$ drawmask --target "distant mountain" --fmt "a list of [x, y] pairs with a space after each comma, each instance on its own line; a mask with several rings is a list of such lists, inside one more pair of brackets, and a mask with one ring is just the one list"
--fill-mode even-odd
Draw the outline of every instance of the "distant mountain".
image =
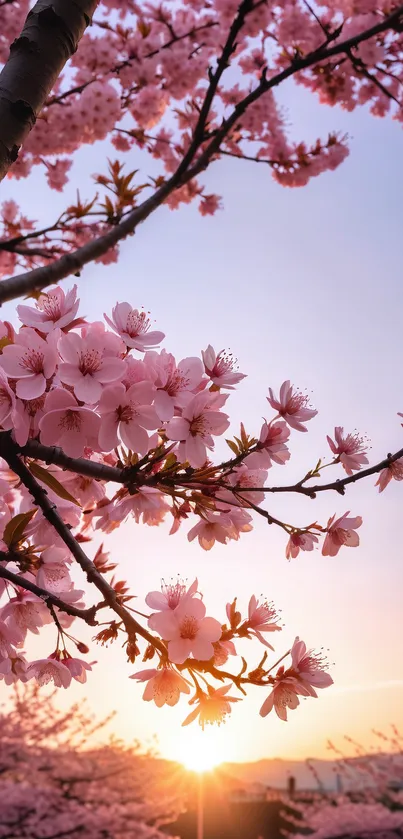
[[241, 785], [261, 785], [278, 789], [286, 789], [289, 777], [293, 776], [296, 780], [297, 789], [317, 789], [320, 782], [326, 790], [336, 789], [338, 765], [336, 761], [311, 759], [310, 764], [320, 780], [319, 783], [305, 761], [276, 759], [263, 759], [255, 762], [245, 763], [223, 763], [220, 768], [231, 777], [238, 780]]

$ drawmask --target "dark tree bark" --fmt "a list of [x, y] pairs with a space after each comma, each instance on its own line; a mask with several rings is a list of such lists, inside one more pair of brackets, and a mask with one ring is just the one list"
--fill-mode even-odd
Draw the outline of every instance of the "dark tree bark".
[[29, 13], [20, 36], [11, 45], [9, 58], [0, 75], [0, 180], [4, 178], [9, 168], [17, 158], [19, 149], [34, 125], [37, 117], [65, 64], [76, 50], [80, 39], [90, 22], [99, 0], [39, 0]]

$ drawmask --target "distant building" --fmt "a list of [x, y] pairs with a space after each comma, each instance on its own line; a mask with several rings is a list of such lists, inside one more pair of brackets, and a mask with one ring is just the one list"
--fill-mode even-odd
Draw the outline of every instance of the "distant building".
[[[246, 801], [242, 802], [228, 802], [226, 807], [216, 805], [210, 801], [204, 811], [204, 839], [283, 839], [282, 830], [288, 826], [282, 815], [284, 805], [279, 802]], [[164, 827], [164, 832], [182, 839], [195, 839], [197, 826], [197, 810], [189, 810], [188, 812], [181, 814], [175, 822]]]
[[292, 775], [290, 775], [287, 780], [287, 791], [291, 799], [294, 795], [296, 790], [296, 778]]
[[[261, 784], [250, 785], [246, 790], [221, 773], [207, 773], [203, 779], [203, 831], [204, 839], [283, 839], [282, 830], [289, 828], [284, 813], [286, 806], [276, 790], [267, 789]], [[164, 832], [182, 839], [194, 839], [197, 834], [197, 781], [189, 793], [189, 802], [187, 811], [178, 816], [175, 822], [164, 826]]]

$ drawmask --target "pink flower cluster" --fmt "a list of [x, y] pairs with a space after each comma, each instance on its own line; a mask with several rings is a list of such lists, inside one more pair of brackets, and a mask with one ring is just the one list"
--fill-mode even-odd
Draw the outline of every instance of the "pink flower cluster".
[[[24, 326], [4, 345], [1, 357], [3, 428], [14, 428], [16, 441], [23, 446], [29, 437], [37, 435], [45, 445], [60, 445], [69, 456], [78, 457], [87, 449], [96, 452], [110, 452], [122, 443], [142, 456], [151, 448], [149, 431], [156, 431], [168, 419], [165, 433], [169, 439], [178, 442], [182, 458], [195, 467], [202, 466], [214, 444], [213, 436], [223, 433], [229, 425], [228, 417], [220, 411], [228, 396], [204, 390], [211, 380], [204, 373], [202, 362], [196, 358], [185, 359], [177, 365], [173, 356], [163, 351], [159, 353], [149, 350], [163, 339], [164, 333], [150, 330], [150, 317], [126, 303], [117, 304], [111, 318], [105, 317], [115, 332], [108, 331], [101, 322], [83, 326], [76, 316], [79, 304], [75, 288], [66, 295], [59, 287], [39, 297], [36, 309], [22, 304], [17, 310]], [[129, 354], [132, 349], [145, 353], [143, 362]]]
[[299, 704], [299, 695], [317, 697], [315, 688], [324, 688], [333, 684], [333, 680], [326, 670], [326, 663], [321, 655], [307, 650], [305, 643], [297, 637], [291, 649], [291, 666], [286, 669], [283, 665], [278, 669], [272, 690], [260, 709], [260, 714], [264, 717], [274, 708], [278, 717], [283, 720], [287, 721], [287, 709], [294, 710]]
[[[110, 533], [127, 519], [157, 527], [167, 516], [172, 518], [171, 534], [177, 532], [184, 520], [193, 517], [187, 538], [209, 551], [216, 542], [226, 544], [252, 529], [252, 513], [260, 514], [283, 529], [288, 539], [286, 554], [288, 560], [321, 545], [322, 555], [334, 557], [342, 546], [358, 546], [360, 516], [332, 516], [325, 527], [315, 522], [300, 528], [272, 518], [264, 508], [269, 471], [288, 463], [291, 431], [305, 432], [316, 413], [305, 396], [288, 381], [282, 384], [278, 398], [270, 387], [268, 401], [275, 413], [271, 420], [264, 420], [257, 438], [248, 435], [242, 423], [239, 436], [227, 441], [232, 454], [216, 465], [212, 459], [216, 443], [229, 427], [229, 416], [223, 409], [236, 385], [245, 378], [231, 353], [214, 350], [210, 343], [200, 355], [177, 359], [159, 346], [165, 334], [154, 327], [149, 313], [118, 302], [104, 322], [88, 323], [80, 316], [76, 285], [68, 293], [58, 286], [40, 295], [35, 305], [19, 304], [20, 329], [0, 321], [0, 431], [11, 435], [62, 521], [80, 542], [90, 541], [93, 531]], [[34, 678], [40, 685], [52, 680], [58, 687], [68, 687], [72, 679], [83, 682], [92, 666], [74, 656], [60, 641], [62, 637], [82, 652], [82, 644], [68, 632], [77, 611], [83, 608], [83, 591], [77, 589], [71, 569], [74, 556], [22, 481], [0, 460], [0, 535], [2, 551], [12, 551], [2, 566], [12, 574], [19, 570], [19, 583], [0, 577], [0, 676], [9, 682]], [[191, 669], [194, 661], [218, 668], [237, 653], [235, 639], [255, 639], [272, 651], [271, 634], [281, 628], [274, 605], [251, 596], [246, 620], [235, 621], [233, 603], [227, 606], [228, 629], [207, 613], [195, 582], [187, 591], [181, 583], [147, 595], [149, 630], [158, 635], [159, 664], [135, 677], [147, 681], [145, 698], [172, 705], [190, 688], [182, 670]], [[294, 647], [292, 668], [262, 682], [274, 688], [263, 709], [297, 706], [299, 695], [312, 695], [312, 685], [323, 686], [307, 677], [315, 664]], [[335, 441], [328, 437], [336, 465], [340, 463], [349, 476], [367, 462], [362, 439], [335, 427]], [[41, 660], [28, 661], [23, 650], [28, 633], [36, 633], [54, 620], [59, 631], [55, 650]], [[198, 715], [202, 724], [221, 707], [224, 717], [233, 702], [225, 686], [216, 693], [197, 692], [197, 704], [188, 721]], [[400, 481], [401, 463], [396, 459], [381, 473], [378, 483], [382, 489], [393, 476]], [[100, 549], [93, 560], [99, 575], [116, 567]], [[122, 605], [129, 596], [127, 583], [113, 579], [111, 586]], [[295, 488], [303, 487], [320, 474], [321, 461]], [[129, 660], [138, 655], [136, 644], [130, 642]], [[62, 601], [73, 614], [68, 614], [56, 601]], [[13, 530], [18, 534], [13, 555]]]
[[[228, 626], [222, 625], [214, 618], [205, 616], [206, 610], [196, 581], [188, 588], [180, 581], [162, 585], [161, 591], [150, 592], [146, 598], [146, 605], [155, 610], [148, 620], [149, 627], [160, 635], [167, 645], [167, 659], [161, 659], [158, 667], [135, 672], [130, 678], [146, 683], [143, 695], [144, 701], [154, 701], [157, 707], [177, 705], [183, 693], [189, 695], [196, 684], [193, 696], [188, 703], [197, 705], [182, 724], [187, 725], [198, 718], [202, 728], [209, 723], [222, 723], [231, 711], [231, 705], [240, 698], [228, 695], [230, 684], [215, 689], [207, 682], [207, 690], [200, 688], [194, 671], [194, 682], [189, 682], [180, 671], [184, 665], [192, 667], [192, 659], [212, 664], [217, 669], [226, 663], [229, 655], [236, 656], [238, 652], [231, 638], [257, 638], [263, 645], [273, 650], [262, 634], [281, 630], [274, 606], [266, 602], [260, 603], [254, 595], [250, 598], [247, 618], [243, 622], [241, 614], [235, 610], [235, 601], [226, 607]], [[320, 654], [307, 650], [306, 645], [297, 637], [291, 650], [291, 666], [286, 670], [281, 666], [273, 679], [262, 668], [255, 672], [255, 683], [272, 686], [272, 690], [261, 708], [261, 715], [266, 716], [273, 706], [281, 719], [287, 720], [286, 707], [296, 708], [299, 703], [298, 695], [317, 697], [315, 688], [329, 687], [334, 681], [326, 671], [326, 662]]]
[[[81, 146], [109, 137], [121, 154], [130, 152], [133, 146], [145, 150], [164, 167], [160, 174], [173, 173], [190, 143], [190, 138], [203, 102], [210, 67], [215, 67], [240, 4], [226, 0], [213, 0], [207, 5], [194, 0], [186, 0], [163, 8], [154, 0], [141, 10], [131, 3], [124, 4], [103, 0], [98, 9], [100, 29], [94, 34], [85, 33], [67, 71], [61, 75], [11, 171], [15, 177], [26, 177], [33, 166], [45, 166], [49, 186], [60, 191], [67, 179], [71, 161], [61, 155], [73, 155]], [[315, 13], [301, 0], [287, 0], [275, 16], [266, 3], [251, 4], [237, 35], [237, 47], [230, 59], [240, 81], [233, 85], [234, 73], [223, 74], [210, 111], [210, 131], [215, 131], [234, 108], [258, 84], [263, 71], [270, 78], [290, 67], [294, 55], [305, 56], [321, 46], [326, 31], [332, 44], [371, 28], [383, 8], [373, 0], [332, 0]], [[287, 122], [272, 89], [250, 104], [222, 145], [223, 152], [267, 162], [276, 181], [285, 186], [300, 187], [321, 173], [335, 169], [348, 155], [346, 139], [334, 132], [310, 145], [288, 137]], [[395, 118], [401, 120], [402, 84], [403, 75], [399, 30], [391, 29], [357, 46], [357, 62], [337, 58], [316, 63], [296, 74], [295, 79], [316, 94], [321, 102], [351, 110], [369, 103], [372, 113], [381, 117], [393, 110]], [[7, 60], [9, 45], [19, 33], [30, 4], [24, 0], [0, 5], [0, 61]], [[206, 193], [196, 180], [167, 197], [171, 208], [198, 199], [201, 214], [212, 215], [220, 208], [220, 197]], [[105, 27], [111, 6], [119, 8], [121, 22]], [[7, 272], [6, 255], [2, 254], [1, 269]], [[359, 61], [363, 62], [367, 72], [361, 72]]]
[[[73, 679], [82, 682], [86, 682], [86, 671], [91, 670], [91, 665], [85, 661], [71, 656], [67, 651], [53, 653], [46, 658], [27, 662], [23, 648], [29, 632], [37, 635], [44, 625], [52, 623], [52, 615], [44, 599], [19, 586], [15, 586], [12, 593], [10, 589], [8, 600], [0, 609], [0, 677], [8, 684], [18, 681], [26, 682], [34, 677], [41, 686], [53, 680], [55, 686], [67, 688]], [[33, 582], [50, 593], [59, 596], [64, 602], [80, 606], [83, 592], [75, 589], [69, 571], [72, 559], [66, 548], [56, 547], [48, 547], [40, 554], [35, 573], [29, 572], [23, 576], [29, 582]], [[72, 621], [65, 613], [60, 611], [59, 618], [60, 624], [67, 629]]]

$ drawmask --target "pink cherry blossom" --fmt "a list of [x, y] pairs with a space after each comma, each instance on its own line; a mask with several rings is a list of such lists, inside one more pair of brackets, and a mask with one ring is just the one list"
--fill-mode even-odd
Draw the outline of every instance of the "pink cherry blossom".
[[153, 591], [147, 594], [145, 601], [148, 606], [155, 611], [161, 611], [174, 610], [184, 598], [197, 596], [198, 592], [198, 582], [197, 577], [187, 590], [183, 581], [179, 579], [175, 582], [167, 583], [163, 582], [161, 586], [161, 591]]
[[264, 499], [264, 492], [258, 490], [242, 493], [242, 487], [249, 488], [255, 488], [264, 486], [268, 475], [267, 470], [257, 468], [251, 469], [248, 462], [233, 469], [225, 482], [232, 487], [237, 487], [236, 495], [229, 490], [220, 490], [217, 494], [217, 499], [234, 504], [240, 504], [250, 502], [256, 505], [260, 504]]
[[259, 640], [264, 645], [273, 650], [273, 648], [262, 635], [263, 632], [272, 632], [282, 630], [278, 623], [279, 617], [273, 604], [266, 601], [259, 604], [259, 601], [253, 594], [249, 601], [248, 610], [248, 616], [247, 627]]
[[284, 676], [284, 668], [280, 667], [278, 671], [272, 691], [266, 699], [260, 709], [260, 715], [263, 717], [267, 716], [271, 711], [274, 708], [278, 717], [284, 721], [287, 721], [287, 709], [293, 710], [297, 708], [299, 704], [299, 700], [298, 695], [311, 695], [310, 691], [303, 684], [298, 682], [293, 676]]
[[144, 701], [154, 701], [157, 707], [161, 707], [166, 704], [170, 706], [176, 705], [180, 698], [181, 693], [190, 694], [190, 689], [189, 684], [179, 673], [169, 666], [165, 666], [160, 669], [150, 669], [138, 672], [128, 677], [141, 682], [148, 681], [143, 694]]
[[182, 503], [183, 504], [171, 506], [171, 511], [173, 518], [173, 522], [169, 531], [169, 535], [175, 534], [179, 529], [181, 525], [183, 520], [188, 518], [188, 514], [192, 512], [192, 508], [187, 500]]
[[59, 365], [59, 376], [62, 382], [72, 387], [78, 400], [91, 405], [95, 404], [100, 398], [104, 385], [117, 381], [123, 377], [125, 370], [125, 364], [124, 359], [117, 357], [120, 348], [115, 335], [102, 329], [93, 328], [89, 330], [82, 329], [81, 336], [73, 332], [63, 336], [59, 343], [59, 351], [63, 360]]
[[37, 572], [36, 581], [39, 586], [51, 592], [58, 593], [67, 591], [72, 588], [72, 583], [66, 562], [71, 562], [71, 558], [64, 548], [50, 547], [41, 552], [41, 564]]
[[247, 457], [246, 464], [252, 469], [259, 468], [268, 469], [272, 466], [272, 462], [283, 466], [290, 458], [290, 453], [286, 444], [290, 435], [290, 431], [285, 422], [281, 421], [267, 424], [266, 420], [262, 425], [257, 450]]
[[149, 381], [154, 382], [154, 377], [155, 377], [153, 369], [143, 360], [136, 358], [129, 354], [125, 357], [126, 366], [124, 375], [121, 381], [128, 390], [133, 384], [140, 382]]
[[333, 679], [327, 671], [326, 673], [327, 661], [321, 654], [311, 650], [307, 650], [306, 644], [297, 637], [291, 649], [292, 664], [292, 668], [297, 674], [298, 678], [311, 693], [312, 696], [317, 696], [313, 688], [324, 688], [333, 684]]
[[66, 173], [71, 169], [73, 161], [66, 159], [59, 159], [53, 164], [46, 162], [46, 176], [49, 186], [59, 192], [63, 192], [63, 187], [67, 184], [69, 179]]
[[227, 661], [230, 655], [235, 657], [237, 654], [236, 649], [234, 644], [231, 640], [227, 640], [223, 641], [221, 640], [213, 643], [214, 651], [214, 666], [219, 667], [224, 665]]
[[[57, 479], [78, 502], [83, 509], [89, 509], [93, 504], [101, 501], [104, 499], [106, 492], [105, 484], [86, 476], [81, 475], [68, 472], [52, 464], [47, 470]], [[96, 452], [92, 452], [88, 458], [89, 449], [85, 449], [86, 458], [94, 462], [103, 462], [103, 456]]]
[[392, 479], [399, 481], [403, 480], [403, 457], [393, 462], [379, 473], [379, 476], [375, 486], [379, 486], [379, 492], [382, 492], [387, 486]]
[[214, 656], [213, 642], [218, 641], [222, 633], [220, 622], [210, 617], [205, 617], [206, 607], [201, 600], [192, 597], [186, 599], [179, 603], [175, 610], [167, 610], [153, 614], [148, 621], [150, 628], [158, 633], [168, 644], [168, 653], [170, 661], [176, 664], [182, 664], [191, 654], [195, 659], [208, 660]]
[[246, 374], [237, 372], [237, 362], [229, 351], [221, 350], [217, 355], [210, 343], [206, 350], [201, 352], [205, 371], [213, 383], [218, 387], [224, 388], [232, 390], [236, 384], [246, 377]]
[[[0, 661], [7, 658], [15, 653], [14, 646], [19, 644], [23, 640], [21, 634], [15, 626], [7, 625], [4, 621], [0, 619]], [[6, 617], [4, 614], [3, 612], [3, 616]]]
[[334, 442], [328, 435], [327, 440], [332, 452], [336, 455], [338, 460], [342, 465], [347, 474], [350, 475], [355, 471], [359, 470], [364, 465], [368, 465], [368, 459], [365, 453], [366, 449], [364, 439], [356, 433], [344, 435], [344, 429], [336, 426], [334, 432], [335, 438]]
[[231, 540], [238, 540], [241, 532], [249, 532], [252, 528], [250, 522], [252, 517], [243, 510], [232, 509], [230, 513], [215, 512], [205, 511], [202, 518], [189, 530], [187, 538], [192, 542], [197, 536], [200, 546], [206, 551], [211, 549], [214, 545], [216, 541], [226, 545]]
[[53, 446], [60, 446], [67, 455], [73, 457], [80, 457], [83, 453], [86, 446], [94, 449], [98, 448], [98, 437], [100, 426], [100, 417], [89, 409], [79, 406], [73, 395], [64, 389], [56, 388], [46, 395], [44, 414], [39, 424], [41, 441], [44, 445]]
[[362, 516], [348, 518], [350, 512], [347, 512], [336, 520], [334, 515], [328, 521], [327, 528], [327, 532], [322, 549], [322, 555], [327, 556], [336, 556], [339, 550], [342, 546], [355, 547], [359, 546], [359, 535], [355, 532], [362, 524]]
[[206, 512], [202, 518], [190, 529], [187, 535], [188, 540], [193, 541], [197, 536], [200, 546], [205, 550], [210, 550], [214, 545], [216, 541], [226, 545], [231, 537], [232, 523], [230, 517], [220, 513]]
[[37, 436], [39, 432], [39, 422], [42, 417], [46, 394], [44, 394], [36, 399], [28, 400], [17, 399], [13, 416], [14, 423], [13, 435], [17, 443], [21, 446], [25, 445], [28, 439]]
[[1, 610], [3, 618], [6, 620], [9, 627], [24, 639], [28, 630], [38, 636], [40, 627], [44, 625], [52, 622], [52, 617], [46, 605], [42, 600], [32, 593], [21, 588], [16, 591], [16, 596], [10, 598]]
[[155, 408], [161, 420], [168, 421], [174, 416], [175, 408], [183, 408], [190, 402], [195, 391], [200, 387], [203, 377], [203, 366], [200, 358], [194, 357], [183, 358], [176, 366], [175, 357], [163, 349], [160, 353], [148, 352], [145, 357], [145, 362], [153, 378], [157, 391], [155, 398]]
[[149, 349], [152, 349], [159, 345], [165, 336], [163, 332], [157, 331], [150, 331], [151, 321], [146, 312], [142, 310], [134, 309], [128, 302], [116, 303], [112, 311], [112, 320], [105, 314], [105, 319], [109, 325], [122, 339], [128, 347], [144, 352]]
[[86, 683], [87, 679], [87, 671], [92, 671], [92, 665], [96, 662], [89, 663], [81, 659], [75, 658], [68, 654], [64, 654], [62, 663], [69, 671], [73, 679], [82, 684]]
[[18, 315], [20, 319], [25, 326], [32, 327], [43, 333], [47, 334], [56, 328], [63, 329], [72, 324], [76, 317], [80, 301], [77, 297], [77, 287], [75, 284], [72, 289], [65, 294], [64, 290], [58, 286], [40, 295], [36, 304], [36, 308], [24, 305], [17, 306]]
[[22, 655], [12, 656], [0, 663], [0, 679], [8, 686], [15, 684], [17, 682], [26, 682], [26, 661]]
[[16, 395], [23, 399], [34, 399], [41, 396], [45, 392], [47, 380], [51, 378], [55, 372], [57, 361], [57, 352], [56, 348], [57, 334], [53, 333], [46, 340], [42, 339], [34, 329], [27, 327], [23, 327], [16, 336], [14, 344], [8, 344], [0, 357], [0, 365], [4, 370], [9, 379], [17, 379], [16, 390]]
[[182, 726], [188, 725], [199, 717], [199, 724], [203, 730], [206, 724], [220, 724], [225, 721], [226, 716], [231, 713], [231, 704], [241, 700], [238, 698], [226, 695], [233, 685], [225, 685], [215, 690], [211, 688], [208, 694], [204, 693], [198, 695], [197, 700], [198, 703], [196, 707], [186, 718], [182, 724]]
[[99, 441], [102, 451], [110, 451], [118, 446], [121, 440], [131, 451], [144, 455], [149, 449], [149, 436], [145, 429], [153, 430], [159, 427], [160, 421], [155, 410], [151, 405], [154, 397], [154, 388], [151, 382], [143, 381], [132, 385], [127, 391], [122, 383], [105, 387], [100, 399], [98, 409], [101, 416], [101, 425], [99, 435]]
[[223, 405], [227, 397], [203, 392], [196, 395], [183, 410], [182, 417], [177, 417], [168, 422], [166, 429], [167, 437], [180, 442], [179, 455], [182, 461], [188, 461], [191, 466], [198, 468], [203, 466], [207, 458], [207, 448], [211, 451], [214, 447], [213, 435], [222, 435], [229, 426], [228, 416], [216, 409]]
[[237, 541], [239, 538], [241, 533], [250, 532], [253, 528], [252, 523], [252, 516], [244, 509], [233, 507], [227, 514], [231, 522], [231, 528], [229, 532], [230, 538]]
[[[120, 523], [131, 513], [138, 524], [142, 516], [143, 522], [152, 525], [159, 525], [170, 508], [166, 503], [162, 494], [159, 490], [152, 487], [144, 486], [146, 487], [140, 487], [136, 493], [132, 495], [128, 495], [117, 502], [108, 512], [108, 518]], [[101, 508], [104, 512], [106, 508]]]
[[315, 534], [296, 531], [298, 532], [291, 533], [286, 548], [286, 559], [296, 558], [301, 550], [304, 551], [312, 551], [318, 542], [318, 538]]
[[283, 417], [289, 426], [299, 431], [306, 432], [307, 428], [302, 424], [317, 415], [317, 411], [309, 407], [309, 397], [298, 390], [287, 380], [281, 385], [279, 398], [276, 398], [271, 388], [269, 388], [269, 394], [268, 401], [272, 408], [278, 412], [279, 416]]
[[33, 661], [27, 666], [25, 675], [28, 680], [35, 678], [38, 684], [42, 686], [52, 681], [56, 687], [68, 688], [71, 682], [72, 675], [68, 667], [64, 664], [52, 658], [46, 658]]

